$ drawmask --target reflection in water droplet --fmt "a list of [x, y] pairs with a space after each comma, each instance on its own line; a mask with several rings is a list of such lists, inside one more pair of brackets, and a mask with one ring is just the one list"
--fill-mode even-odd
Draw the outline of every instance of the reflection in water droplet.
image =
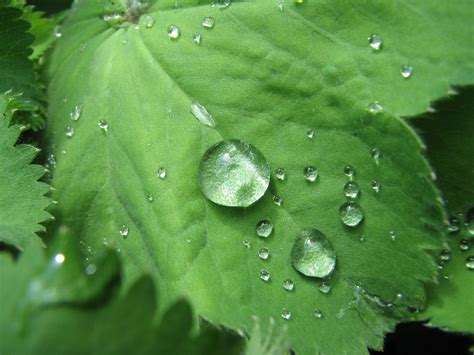
[[407, 65], [405, 65], [401, 67], [400, 72], [403, 78], [407, 79], [411, 77], [413, 73], [413, 66]]
[[247, 207], [259, 200], [265, 194], [270, 182], [270, 167], [264, 156], [254, 146], [239, 140], [224, 140], [214, 145], [206, 151], [201, 160], [199, 170], [199, 181], [202, 192], [208, 199], [217, 204], [226, 206], [239, 207]]
[[319, 310], [315, 310], [314, 312], [314, 316], [318, 319], [322, 319], [323, 317], [323, 315], [321, 311]]
[[202, 38], [201, 39], [201, 34], [199, 32], [195, 32], [193, 36], [193, 40], [197, 45], [201, 44]]
[[319, 284], [318, 288], [320, 292], [324, 294], [328, 294], [331, 290], [331, 286], [327, 283], [325, 282], [323, 282]]
[[272, 199], [273, 203], [278, 206], [281, 206], [283, 202], [283, 199], [280, 197], [276, 195], [274, 195]]
[[333, 245], [322, 232], [313, 228], [303, 228], [297, 236], [294, 242], [291, 253], [291, 260], [293, 267], [304, 275], [314, 277], [324, 278], [328, 276], [334, 271], [336, 263], [336, 257]]
[[343, 204], [340, 208], [339, 212], [341, 221], [347, 226], [353, 227], [359, 225], [363, 219], [364, 215], [362, 209], [357, 203], [353, 202], [349, 202]]
[[473, 269], [474, 271], [474, 256], [468, 256], [466, 260], [465, 265], [467, 269], [472, 271]]
[[73, 121], [77, 121], [81, 117], [82, 111], [82, 105], [75, 105], [73, 109], [70, 114], [70, 116]]
[[471, 241], [467, 239], [464, 238], [459, 241], [459, 249], [462, 251], [468, 251], [471, 247]]
[[380, 34], [375, 33], [373, 34], [372, 34], [368, 37], [368, 41], [369, 45], [372, 49], [377, 51], [381, 49], [383, 42], [383, 40]]
[[288, 279], [283, 282], [283, 288], [288, 291], [293, 291], [294, 289], [294, 282], [292, 280]]
[[151, 16], [147, 15], [144, 18], [143, 23], [144, 21], [145, 28], [152, 28], [154, 26], [155, 22], [155, 21]]
[[318, 177], [318, 170], [313, 166], [306, 166], [304, 170], [304, 177], [307, 181], [312, 182], [316, 181], [316, 180]]
[[215, 23], [215, 22], [214, 18], [210, 17], [207, 17], [202, 20], [202, 26], [210, 29], [214, 27]]
[[120, 234], [124, 239], [128, 237], [129, 233], [129, 228], [125, 225], [123, 225], [120, 229], [119, 234], [120, 232]]
[[371, 186], [373, 190], [377, 193], [379, 193], [381, 189], [381, 185], [380, 183], [376, 181], [372, 181], [372, 185]]
[[291, 320], [291, 312], [286, 309], [283, 309], [281, 313], [281, 315], [282, 319], [287, 320]]
[[209, 127], [215, 127], [215, 122], [213, 118], [209, 113], [206, 108], [197, 102], [193, 102], [191, 105], [191, 111], [195, 118], [202, 124]]
[[379, 101], [373, 101], [368, 104], [367, 109], [370, 113], [375, 114], [376, 114], [380, 113], [384, 111], [384, 107], [382, 105]]
[[74, 128], [73, 128], [70, 126], [66, 126], [64, 133], [65, 133], [66, 137], [70, 138], [73, 137], [73, 136], [75, 132]]
[[267, 260], [269, 258], [270, 254], [269, 250], [266, 248], [261, 248], [258, 253], [258, 256], [263, 260]]
[[108, 128], [109, 126], [107, 121], [103, 120], [102, 120], [100, 121], [99, 121], [98, 125], [100, 129], [104, 131], [106, 133], [108, 132]]
[[347, 166], [344, 166], [343, 170], [345, 175], [351, 178], [355, 176], [355, 172], [354, 168], [350, 165], [345, 165]]
[[284, 169], [282, 168], [277, 168], [275, 172], [275, 175], [277, 179], [281, 181], [285, 180], [286, 174]]
[[266, 282], [270, 281], [271, 277], [270, 273], [266, 269], [262, 269], [260, 272], [260, 279], [264, 281], [265, 282]]
[[167, 176], [167, 172], [165, 168], [164, 167], [160, 167], [157, 172], [157, 176], [161, 179], [165, 179]]
[[345, 185], [343, 191], [344, 191], [344, 195], [348, 198], [355, 199], [359, 196], [360, 192], [360, 188], [358, 184], [354, 181], [348, 181]]
[[273, 230], [273, 225], [271, 221], [267, 219], [262, 219], [264, 220], [259, 221], [256, 226], [256, 231], [257, 235], [261, 237], [266, 238], [270, 236]]
[[178, 39], [180, 35], [180, 31], [179, 27], [175, 26], [176, 25], [172, 25], [168, 27], [168, 36], [172, 39]]
[[306, 134], [309, 139], [313, 139], [315, 134], [315, 131], [312, 129], [308, 129], [306, 132]]

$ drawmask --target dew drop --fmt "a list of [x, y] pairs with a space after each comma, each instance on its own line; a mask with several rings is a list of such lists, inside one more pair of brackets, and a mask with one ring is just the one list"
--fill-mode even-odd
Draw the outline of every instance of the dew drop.
[[199, 32], [195, 32], [197, 33], [194, 33], [193, 38], [194, 43], [199, 44], [197, 45], [201, 44], [202, 38], [201, 39], [201, 34]]
[[313, 139], [315, 134], [315, 133], [314, 129], [308, 129], [306, 132], [306, 134], [309, 139]]
[[153, 194], [148, 194], [146, 197], [146, 198], [149, 202], [153, 202], [155, 198]]
[[440, 252], [440, 256], [439, 257], [441, 261], [446, 262], [450, 260], [451, 256], [450, 250], [446, 249], [445, 249]]
[[63, 264], [65, 260], [65, 258], [64, 254], [59, 253], [54, 256], [54, 263], [58, 265]]
[[471, 247], [471, 241], [467, 239], [464, 238], [460, 240], [458, 245], [460, 250], [464, 252], [464, 251], [468, 251]]
[[469, 235], [474, 236], [474, 218], [465, 223], [465, 228]]
[[285, 170], [282, 168], [277, 168], [275, 172], [275, 175], [278, 180], [283, 181], [285, 180], [286, 174]]
[[380, 34], [374, 33], [375, 34], [371, 34], [368, 38], [368, 41], [369, 45], [373, 50], [377, 51], [381, 49], [383, 42], [383, 40]]
[[87, 265], [85, 269], [85, 273], [89, 276], [94, 275], [97, 270], [97, 266], [94, 264], [90, 264], [88, 265]]
[[60, 25], [58, 25], [53, 28], [53, 33], [56, 38], [58, 38], [62, 37], [62, 30]]
[[75, 105], [73, 109], [70, 114], [71, 119], [74, 121], [78, 121], [81, 116], [82, 112], [82, 105]]
[[406, 79], [410, 78], [412, 76], [414, 68], [412, 67], [414, 66], [407, 65], [403, 65], [400, 70], [401, 76]]
[[319, 310], [315, 310], [314, 312], [314, 316], [318, 319], [322, 319], [323, 317], [323, 315], [321, 311]]
[[73, 136], [75, 132], [74, 128], [73, 128], [70, 126], [66, 126], [64, 133], [65, 133], [66, 137], [70, 138], [73, 137]]
[[354, 168], [350, 165], [345, 165], [347, 166], [344, 166], [343, 170], [345, 175], [351, 178], [355, 176], [355, 172]]
[[291, 312], [286, 309], [283, 309], [281, 313], [281, 318], [285, 320], [291, 320], [292, 314], [291, 316]]
[[128, 237], [129, 233], [129, 228], [125, 225], [124, 225], [120, 228], [119, 232], [120, 234], [124, 239]]
[[249, 240], [245, 240], [244, 239], [243, 244], [247, 249], [250, 249], [251, 245], [250, 241]]
[[270, 236], [273, 230], [273, 226], [272, 222], [268, 219], [263, 219], [258, 222], [256, 226], [256, 232], [259, 237], [266, 238]]
[[377, 114], [382, 112], [384, 111], [384, 107], [382, 105], [379, 101], [371, 101], [367, 106], [367, 111], [368, 111], [373, 114]]
[[211, 29], [215, 26], [215, 22], [214, 18], [210, 17], [207, 17], [203, 19], [201, 24], [202, 24], [203, 27]]
[[271, 277], [270, 273], [265, 269], [261, 269], [260, 274], [260, 279], [265, 282], [266, 282], [270, 281]]
[[284, 1], [282, 0], [277, 0], [276, 5], [279, 10], [279, 11], [283, 11], [284, 7]]
[[474, 271], [474, 256], [470, 256], [466, 258], [465, 265], [467, 269], [472, 271], [473, 269]]
[[160, 167], [157, 172], [157, 176], [161, 179], [165, 179], [167, 176], [167, 172], [165, 168], [164, 167]]
[[270, 166], [260, 151], [252, 145], [239, 140], [224, 140], [214, 145], [206, 151], [201, 160], [199, 170], [199, 182], [202, 192], [208, 199], [217, 204], [225, 206], [240, 207], [246, 207], [251, 205], [260, 199], [266, 191], [270, 182]]
[[330, 284], [326, 283], [327, 282], [323, 282], [319, 284], [318, 288], [320, 292], [324, 294], [328, 294], [331, 290], [331, 288]]
[[261, 248], [258, 253], [259, 258], [263, 260], [267, 260], [269, 258], [270, 254], [269, 250], [267, 249], [269, 248]]
[[372, 183], [371, 187], [374, 192], [379, 193], [381, 190], [381, 185], [380, 183], [376, 181], [372, 181]]
[[459, 232], [461, 225], [461, 224], [460, 220], [456, 217], [451, 217], [448, 222], [447, 229], [449, 233], [453, 234]]
[[151, 16], [147, 15], [148, 16], [145, 16], [143, 21], [145, 26], [145, 28], [151, 28], [155, 25], [155, 21]]
[[294, 268], [304, 275], [312, 277], [324, 278], [328, 276], [334, 271], [336, 263], [336, 257], [333, 245], [322, 232], [313, 228], [303, 228], [298, 234], [294, 242], [291, 253], [291, 261]]
[[360, 224], [364, 217], [363, 212], [361, 208], [357, 203], [353, 202], [349, 202], [344, 204], [340, 207], [339, 212], [341, 221], [347, 226], [352, 227], [356, 226]]
[[304, 177], [307, 181], [312, 182], [316, 181], [316, 180], [318, 177], [319, 173], [317, 169], [313, 166], [306, 166], [304, 170]]
[[373, 148], [371, 151], [371, 156], [377, 164], [382, 157], [382, 154], [380, 150], [376, 148]]
[[206, 108], [197, 102], [193, 102], [191, 105], [191, 111], [195, 118], [202, 124], [209, 127], [215, 127], [215, 122], [213, 118], [209, 113]]
[[109, 125], [107, 121], [106, 120], [103, 120], [99, 121], [98, 125], [100, 129], [106, 133], [108, 132], [108, 129]]
[[392, 230], [392, 231], [389, 232], [389, 235], [392, 240], [395, 241], [397, 238], [396, 232]]
[[273, 203], [278, 206], [282, 206], [283, 200], [282, 198], [276, 195], [274, 195], [272, 199]]
[[172, 25], [168, 27], [168, 34], [169, 38], [174, 39], [172, 40], [178, 39], [180, 35], [180, 31], [179, 27], [175, 26], [176, 25]]
[[288, 279], [286, 279], [283, 283], [283, 288], [287, 291], [293, 291], [294, 289], [294, 282], [292, 280]]
[[344, 191], [344, 195], [348, 198], [355, 199], [359, 196], [360, 192], [360, 188], [358, 184], [356, 182], [352, 181], [348, 181], [345, 185], [343, 191]]

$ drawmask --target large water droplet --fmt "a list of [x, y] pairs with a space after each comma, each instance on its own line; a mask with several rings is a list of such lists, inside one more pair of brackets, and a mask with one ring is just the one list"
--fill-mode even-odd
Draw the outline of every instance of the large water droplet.
[[66, 126], [64, 133], [66, 136], [66, 137], [70, 138], [74, 136], [75, 131], [73, 127], [69, 126]]
[[360, 188], [358, 184], [357, 183], [353, 181], [350, 181], [346, 183], [343, 190], [344, 191], [344, 195], [348, 198], [355, 199], [359, 196], [360, 192]]
[[283, 282], [283, 288], [288, 291], [293, 291], [294, 289], [294, 282], [292, 280], [288, 279]]
[[374, 33], [375, 34], [371, 34], [368, 38], [368, 41], [369, 45], [372, 49], [377, 51], [381, 49], [383, 42], [382, 36], [380, 34]]
[[284, 169], [282, 168], [277, 168], [275, 171], [275, 175], [278, 180], [283, 181], [285, 180], [286, 174]]
[[268, 249], [269, 248], [261, 248], [258, 253], [258, 256], [263, 260], [267, 260], [269, 258], [270, 254], [270, 253]]
[[313, 228], [303, 228], [297, 236], [294, 242], [291, 253], [291, 261], [294, 268], [306, 276], [324, 278], [328, 276], [334, 271], [336, 262], [336, 257], [333, 245], [322, 232]]
[[267, 219], [263, 219], [258, 222], [256, 226], [256, 231], [257, 235], [263, 238], [266, 238], [270, 236], [273, 230], [273, 225], [271, 221]]
[[467, 269], [472, 271], [473, 269], [474, 271], [474, 256], [468, 256], [466, 260], [465, 265]]
[[145, 26], [145, 28], [151, 28], [155, 25], [155, 21], [151, 16], [147, 15], [144, 18], [143, 22]]
[[202, 20], [202, 25], [203, 27], [211, 29], [212, 28], [215, 26], [215, 22], [214, 18], [210, 17], [207, 17]]
[[283, 309], [281, 313], [281, 315], [282, 319], [287, 320], [291, 320], [291, 312], [286, 309]]
[[316, 181], [316, 180], [318, 177], [319, 173], [317, 169], [313, 166], [306, 166], [304, 170], [304, 177], [307, 181], [312, 182]]
[[199, 175], [199, 181], [202, 192], [208, 199], [217, 204], [226, 206], [241, 207], [247, 207], [259, 200], [264, 194], [269, 186], [270, 178], [270, 168], [268, 163], [260, 151], [252, 145], [238, 140], [225, 140], [216, 144], [207, 150], [200, 162]]
[[270, 273], [266, 269], [262, 269], [260, 272], [260, 276], [259, 276], [262, 281], [266, 282], [270, 281], [271, 277]]
[[370, 113], [375, 114], [376, 114], [380, 113], [384, 111], [384, 107], [382, 105], [379, 101], [372, 101], [367, 105], [367, 109]]
[[403, 78], [407, 79], [411, 77], [413, 73], [413, 69], [414, 70], [413, 66], [407, 65], [405, 65], [401, 67], [400, 72]]
[[77, 121], [81, 117], [82, 111], [82, 105], [75, 105], [73, 109], [70, 114], [70, 116], [73, 121]]
[[213, 118], [209, 113], [206, 108], [197, 102], [193, 102], [191, 105], [191, 111], [194, 116], [198, 121], [204, 125], [211, 127], [215, 127], [215, 122]]
[[172, 25], [168, 27], [168, 36], [172, 39], [178, 39], [180, 35], [180, 31], [179, 27], [175, 26], [176, 25]]
[[340, 208], [339, 212], [341, 221], [347, 226], [353, 227], [359, 225], [363, 219], [365, 217], [361, 208], [357, 203], [353, 202], [349, 202], [343, 204]]

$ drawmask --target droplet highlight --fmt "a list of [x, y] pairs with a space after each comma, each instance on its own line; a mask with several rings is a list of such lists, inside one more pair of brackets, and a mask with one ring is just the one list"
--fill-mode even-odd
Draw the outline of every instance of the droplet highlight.
[[381, 35], [376, 33], [372, 33], [368, 38], [368, 41], [369, 45], [373, 50], [378, 51], [382, 48], [383, 43], [383, 39]]
[[410, 78], [413, 74], [413, 70], [414, 70], [413, 66], [407, 65], [403, 65], [400, 70], [401, 76], [405, 79], [406, 79]]

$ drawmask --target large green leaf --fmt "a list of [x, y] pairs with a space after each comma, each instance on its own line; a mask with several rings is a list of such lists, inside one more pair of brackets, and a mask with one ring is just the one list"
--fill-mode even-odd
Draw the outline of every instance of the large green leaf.
[[[181, 11], [174, 11], [174, 2], [156, 2], [149, 11], [157, 24], [112, 28], [101, 19], [105, 2], [81, 1], [72, 11], [51, 60], [49, 93], [51, 122], [49, 132], [58, 162], [54, 180], [60, 216], [74, 229], [95, 257], [106, 243], [120, 249], [128, 285], [148, 271], [158, 279], [164, 306], [186, 294], [203, 317], [226, 326], [251, 331], [255, 315], [264, 327], [270, 317], [287, 323], [292, 348], [301, 353], [354, 353], [381, 346], [384, 332], [405, 315], [407, 306], [420, 307], [424, 301], [423, 283], [436, 277], [436, 265], [428, 251], [440, 249], [444, 238], [438, 230], [443, 216], [419, 140], [407, 124], [389, 112], [407, 115], [423, 111], [429, 102], [448, 92], [449, 84], [472, 82], [469, 46], [459, 45], [471, 41], [467, 2], [454, 1], [441, 5], [434, 1], [421, 4], [374, 2], [350, 6], [344, 1], [309, 1], [301, 5], [285, 3], [281, 12], [273, 1], [262, 1], [234, 4], [227, 8], [182, 5]], [[253, 207], [242, 209], [216, 206], [202, 196], [197, 182], [200, 157], [214, 142], [233, 137], [253, 144], [265, 155], [273, 169], [286, 168], [286, 181], [273, 180], [268, 193]], [[295, 237], [302, 227], [314, 227], [325, 233], [335, 247], [338, 267], [329, 282], [332, 288], [328, 295], [318, 291], [319, 282], [302, 276], [291, 267], [290, 254]], [[342, 191], [347, 179], [342, 170], [346, 164], [353, 165], [362, 193], [359, 202], [366, 214], [363, 224], [356, 228], [344, 227], [339, 218], [339, 208], [346, 200]], [[214, 117], [216, 128], [201, 125], [190, 112], [193, 100], [203, 104]], [[256, 236], [254, 225], [265, 217], [274, 222], [274, 234], [264, 241]], [[385, 39], [382, 50], [374, 54], [367, 42], [368, 34], [379, 31]], [[314, 184], [304, 180], [303, 169], [314, 164], [321, 175]], [[379, 99], [388, 110], [374, 115], [366, 110], [367, 103]], [[412, 77], [407, 80], [400, 75], [400, 65], [411, 64], [416, 68]], [[182, 35], [175, 41], [167, 36], [168, 25], [178, 25]], [[69, 115], [76, 105], [83, 107], [80, 119], [73, 122]], [[207, 16], [215, 17], [215, 28], [203, 28], [200, 23]], [[272, 254], [268, 260], [258, 259], [257, 251], [266, 246]], [[282, 282], [291, 278], [296, 286], [292, 292], [284, 291]], [[271, 282], [259, 280], [260, 269], [269, 269]], [[370, 156], [374, 147], [383, 153], [379, 161]], [[272, 202], [272, 193], [284, 199], [281, 207]], [[284, 308], [292, 312], [290, 321], [279, 316]], [[155, 175], [161, 166], [168, 172], [164, 180]], [[196, 44], [192, 38], [195, 32], [201, 32], [202, 44]], [[383, 186], [378, 194], [371, 187], [373, 179]], [[313, 140], [306, 137], [308, 128], [316, 130]], [[321, 310], [323, 318], [314, 317], [315, 310]]]
[[[464, 225], [470, 221], [474, 223], [472, 215], [474, 211], [474, 167], [472, 159], [474, 155], [474, 87], [469, 87], [461, 90], [461, 95], [439, 103], [439, 111], [427, 118], [414, 121], [426, 140], [429, 156], [437, 173], [440, 188], [444, 194], [447, 208], [452, 218], [456, 218], [459, 222], [459, 231], [453, 231], [449, 237], [449, 243], [451, 251], [451, 260], [443, 265], [441, 272], [443, 277], [438, 286], [430, 287], [430, 299], [429, 306], [425, 312], [421, 314], [421, 318], [430, 318], [432, 324], [454, 331], [464, 331], [474, 333], [474, 272], [466, 269], [466, 258], [474, 255], [472, 247], [474, 240], [473, 236]], [[471, 247], [463, 251], [462, 245]]]
[[[217, 332], [214, 328], [209, 328], [199, 335], [192, 334], [193, 319], [191, 310], [187, 302], [179, 301], [168, 309], [158, 323], [155, 319], [155, 290], [150, 277], [141, 278], [126, 294], [121, 296], [107, 291], [105, 282], [119, 270], [110, 266], [113, 262], [96, 270], [89, 269], [89, 276], [85, 274], [70, 252], [74, 249], [69, 241], [66, 249], [61, 249], [47, 259], [38, 244], [32, 243], [20, 257], [20, 261], [14, 262], [10, 256], [4, 253], [0, 254], [0, 278], [3, 284], [9, 286], [0, 288], [0, 301], [2, 305], [0, 312], [0, 352], [7, 354], [97, 354], [99, 348], [101, 354], [220, 354], [224, 352], [234, 354], [239, 350], [239, 342], [236, 336]], [[94, 295], [89, 291], [98, 285]]]

